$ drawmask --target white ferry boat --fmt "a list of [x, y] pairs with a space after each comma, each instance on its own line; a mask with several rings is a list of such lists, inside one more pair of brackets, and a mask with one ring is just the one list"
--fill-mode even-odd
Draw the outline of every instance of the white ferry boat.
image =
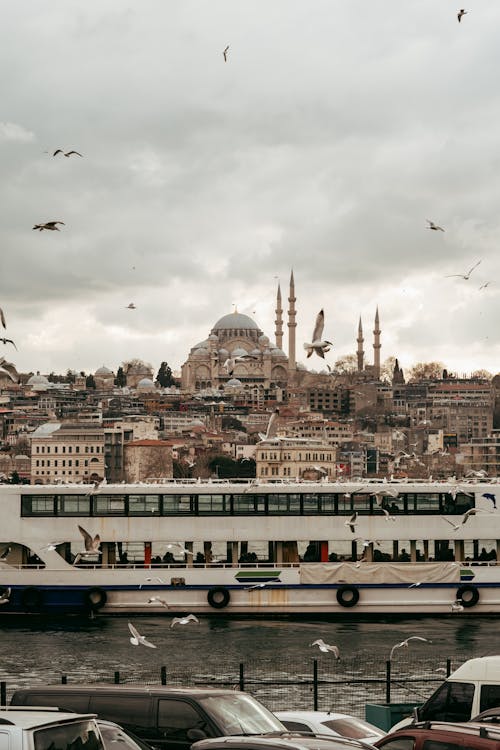
[[397, 482], [369, 481], [263, 483], [256, 481], [165, 482], [156, 484], [114, 485], [0, 486], [2, 516], [0, 550], [0, 614], [49, 613], [179, 613], [239, 615], [318, 615], [389, 614], [416, 615], [429, 614], [480, 615], [500, 613], [500, 512], [497, 508], [497, 479], [457, 482], [413, 481]]

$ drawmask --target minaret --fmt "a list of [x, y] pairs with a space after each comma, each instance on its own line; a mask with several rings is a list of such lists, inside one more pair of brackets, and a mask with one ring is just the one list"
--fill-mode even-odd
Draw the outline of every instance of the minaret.
[[295, 319], [296, 314], [295, 307], [296, 298], [295, 295], [293, 270], [292, 269], [290, 280], [289, 298], [288, 299], [289, 303], [288, 318], [289, 337], [288, 356], [288, 369], [291, 371], [296, 369], [295, 330], [297, 325]]
[[364, 342], [361, 316], [359, 320], [357, 342], [358, 346], [357, 351], [357, 366], [358, 372], [362, 372], [364, 367], [364, 355], [363, 344]]
[[374, 351], [374, 360], [373, 371], [375, 379], [380, 379], [380, 348], [381, 350], [380, 336], [381, 332], [379, 324], [379, 318], [378, 305], [376, 309], [375, 320], [375, 324], [373, 333], [374, 335], [374, 341], [373, 345]]
[[278, 283], [277, 297], [276, 310], [276, 318], [275, 323], [276, 327], [275, 332], [276, 347], [282, 350], [283, 339], [282, 300], [280, 286]]

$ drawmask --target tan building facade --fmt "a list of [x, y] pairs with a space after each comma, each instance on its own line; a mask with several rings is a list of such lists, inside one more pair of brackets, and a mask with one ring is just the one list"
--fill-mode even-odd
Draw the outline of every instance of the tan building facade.
[[31, 482], [37, 484], [50, 484], [56, 482], [88, 483], [102, 480], [105, 475], [104, 446], [104, 429], [88, 425], [62, 425], [58, 423], [48, 423], [35, 430], [31, 437]]
[[126, 443], [124, 447], [124, 466], [125, 482], [134, 483], [154, 479], [172, 478], [173, 474], [172, 445], [170, 441], [144, 439]]
[[258, 444], [256, 448], [256, 477], [263, 479], [308, 479], [312, 480], [324, 478], [333, 479], [336, 475], [336, 449], [327, 443], [319, 440], [312, 440], [284, 439], [264, 441]]

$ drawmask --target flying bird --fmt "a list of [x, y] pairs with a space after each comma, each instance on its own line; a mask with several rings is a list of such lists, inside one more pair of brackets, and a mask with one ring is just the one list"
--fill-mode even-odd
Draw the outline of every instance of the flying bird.
[[309, 645], [312, 646], [318, 645], [319, 650], [325, 653], [332, 652], [337, 660], [341, 659], [340, 658], [340, 654], [339, 649], [336, 645], [332, 645], [326, 644], [322, 639], [318, 639]]
[[403, 647], [408, 649], [409, 645], [409, 642], [415, 640], [431, 643], [429, 639], [423, 637], [415, 636], [411, 636], [403, 641], [393, 646], [390, 653], [389, 660], [391, 661], [395, 650]]
[[0, 322], [3, 328], [5, 329], [6, 327], [6, 321], [4, 313], [1, 307], [0, 310]]
[[259, 589], [266, 587], [267, 584], [264, 582], [260, 582], [244, 588], [248, 591], [250, 590], [254, 590]]
[[5, 372], [10, 378], [16, 385], [19, 381], [19, 375], [13, 363], [7, 362], [4, 357], [0, 357], [0, 372]]
[[79, 553], [80, 556], [88, 556], [97, 554], [101, 554], [100, 547], [100, 537], [101, 536], [97, 535], [93, 538], [82, 526], [78, 525], [78, 528], [83, 537], [84, 541], [84, 550]]
[[459, 23], [461, 22], [462, 17], [468, 13], [469, 12], [464, 9], [460, 9], [457, 14], [457, 18]]
[[167, 609], [169, 608], [169, 605], [166, 600], [159, 597], [154, 596], [149, 598], [147, 603], [150, 604], [158, 603], [161, 606]]
[[0, 560], [6, 560], [11, 551], [11, 547], [9, 544], [2, 552], [0, 555]]
[[48, 222], [37, 224], [33, 227], [33, 230], [37, 230], [41, 231], [46, 230], [56, 231], [60, 231], [56, 225], [58, 224], [65, 225], [65, 223], [61, 221], [48, 221]]
[[11, 589], [12, 588], [8, 587], [3, 592], [0, 597], [0, 605], [6, 604], [9, 602], [11, 594]]
[[446, 275], [445, 278], [455, 277], [464, 278], [462, 279], [467, 280], [469, 279], [472, 272], [481, 262], [481, 260], [480, 259], [477, 263], [472, 266], [466, 274], [458, 274]]
[[496, 510], [496, 498], [495, 494], [491, 493], [483, 493], [482, 496], [491, 501], [492, 501], [493, 505], [493, 506]]
[[333, 346], [332, 342], [326, 340], [322, 340], [324, 325], [324, 312], [322, 308], [316, 318], [315, 325], [312, 336], [312, 343], [304, 343], [304, 348], [307, 352], [308, 359], [314, 352], [319, 356], [324, 359], [324, 354], [330, 350], [331, 346]]
[[176, 624], [182, 625], [186, 625], [192, 622], [198, 624], [199, 622], [198, 618], [194, 614], [190, 614], [183, 617], [174, 617], [171, 622], [170, 627], [173, 628]]
[[[165, 582], [162, 578], [158, 577], [148, 577], [144, 580], [148, 583], [152, 583], [150, 582], [156, 581], [162, 584], [165, 584]], [[139, 586], [139, 589], [141, 589], [143, 585], [142, 582]]]
[[350, 519], [345, 521], [343, 525], [349, 526], [351, 533], [355, 533], [356, 528], [356, 524], [358, 515], [356, 511], [351, 515]]
[[82, 154], [74, 150], [71, 150], [67, 152], [65, 152], [61, 149], [57, 149], [53, 154], [54, 157], [59, 154], [61, 153], [62, 154], [66, 157], [70, 157], [72, 155], [76, 155], [82, 158]]
[[0, 337], [0, 341], [2, 341], [5, 346], [7, 343], [11, 343], [17, 351], [17, 347], [15, 343], [12, 339], [4, 338]]
[[137, 646], [140, 644], [150, 648], [157, 648], [156, 646], [146, 639], [146, 637], [141, 635], [133, 625], [129, 621], [128, 626], [131, 634], [130, 641], [132, 645]]
[[175, 548], [177, 549], [184, 554], [191, 555], [193, 555], [193, 552], [184, 547], [181, 543], [169, 543], [166, 545], [167, 549], [171, 549]]
[[228, 51], [229, 49], [229, 45], [227, 45], [223, 51], [223, 53], [224, 61], [227, 62]]
[[382, 507], [381, 508], [381, 509], [384, 514], [386, 522], [387, 521], [391, 521], [395, 522], [396, 521], [396, 517], [390, 514], [389, 511], [388, 511]]
[[270, 417], [268, 423], [265, 434], [259, 432], [259, 436], [262, 442], [263, 441], [275, 438], [277, 433], [278, 422], [279, 414], [279, 410], [280, 409], [276, 408]]
[[436, 224], [432, 221], [428, 219], [427, 220], [429, 226], [427, 228], [431, 230], [444, 232], [445, 230], [440, 226]]
[[56, 551], [57, 547], [65, 542], [58, 541], [56, 542], [51, 542], [41, 548], [41, 551]]
[[489, 281], [484, 283], [479, 287], [479, 290], [482, 290], [488, 287], [492, 282]]
[[127, 307], [125, 308], [128, 309], [135, 310], [136, 308], [135, 304], [132, 302], [128, 304], [130, 305], [125, 306]]

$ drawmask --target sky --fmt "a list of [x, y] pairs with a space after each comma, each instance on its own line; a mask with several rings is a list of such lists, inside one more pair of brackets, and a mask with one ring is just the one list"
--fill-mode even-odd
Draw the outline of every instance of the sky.
[[[377, 304], [380, 312], [382, 359], [396, 355], [405, 369], [418, 362], [439, 360], [458, 375], [482, 368], [499, 373], [500, 258], [497, 248], [500, 231], [500, 3], [496, 0], [472, 0], [459, 24], [456, 3], [446, 0], [89, 0], [0, 0], [2, 23], [0, 27], [0, 303], [18, 351], [7, 345], [0, 350], [22, 372], [94, 371], [103, 364], [113, 369], [135, 356], [158, 368], [163, 360], [178, 371], [193, 345], [206, 338], [217, 319], [235, 309], [250, 315], [273, 340], [277, 282], [281, 284], [285, 310], [289, 276], [293, 267], [297, 302], [297, 359], [318, 371], [323, 363], [306, 359], [302, 344], [310, 339], [317, 311], [325, 309], [325, 337], [334, 343], [327, 361], [355, 352], [358, 318], [364, 320], [366, 362], [373, 361], [371, 330]], [[32, 231], [37, 222], [61, 220], [60, 232]], [[83, 156], [51, 156], [57, 148], [78, 150]], [[480, 260], [468, 280], [447, 275], [465, 273]], [[444, 232], [428, 230], [427, 218], [444, 228]]]

